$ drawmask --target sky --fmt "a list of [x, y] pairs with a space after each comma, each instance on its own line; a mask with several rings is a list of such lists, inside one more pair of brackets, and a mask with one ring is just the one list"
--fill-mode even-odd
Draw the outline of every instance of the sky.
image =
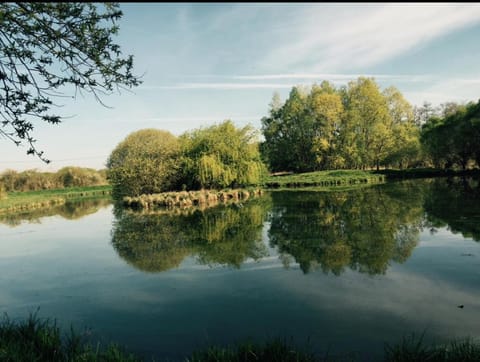
[[272, 95], [277, 91], [284, 101], [293, 86], [303, 85], [307, 86], [327, 80], [340, 87], [361, 76], [373, 77], [381, 87], [396, 86], [413, 106], [429, 102], [435, 106], [447, 101], [466, 102], [480, 100], [480, 3], [312, 3], [120, 3], [123, 16], [119, 22], [120, 30], [114, 41], [121, 45], [123, 54], [133, 54], [135, 74], [142, 76], [142, 86], [104, 97], [105, 108], [89, 94], [79, 95], [73, 100], [57, 100], [62, 107], [54, 110], [66, 118], [60, 125], [35, 124], [34, 136], [37, 140], [36, 146], [52, 161], [48, 165], [35, 157], [26, 155], [27, 146], [17, 147], [9, 140], [0, 138], [0, 172], [8, 169], [54, 171], [70, 165], [103, 169], [110, 152], [130, 133], [145, 128], [163, 129], [178, 135], [186, 131], [231, 119], [239, 127], [249, 124], [260, 130], [262, 117], [267, 115]]

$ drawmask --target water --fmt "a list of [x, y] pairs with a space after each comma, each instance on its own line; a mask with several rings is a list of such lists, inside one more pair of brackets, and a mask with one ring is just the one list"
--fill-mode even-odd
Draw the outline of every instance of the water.
[[153, 215], [116, 211], [107, 200], [86, 201], [32, 214], [2, 217], [0, 221], [0, 311], [13, 319], [23, 319], [36, 310], [41, 318], [56, 318], [58, 324], [66, 330], [72, 325], [92, 340], [106, 344], [112, 340], [147, 358], [180, 360], [195, 350], [211, 344], [227, 344], [248, 339], [259, 341], [282, 336], [301, 345], [309, 344], [316, 352], [341, 355], [347, 350], [364, 361], [382, 358], [384, 343], [400, 342], [404, 335], [426, 333], [427, 341], [444, 342], [453, 338], [480, 337], [480, 189], [478, 181], [444, 180], [437, 179], [401, 182], [342, 192], [277, 191], [236, 206], [220, 206], [204, 211], [190, 211]]

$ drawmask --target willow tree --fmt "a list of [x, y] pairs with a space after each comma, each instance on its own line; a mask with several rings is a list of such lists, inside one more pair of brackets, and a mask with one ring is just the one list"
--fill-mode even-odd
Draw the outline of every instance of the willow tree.
[[63, 117], [52, 112], [55, 102], [65, 96], [74, 98], [78, 91], [90, 92], [101, 103], [100, 97], [124, 87], [130, 88], [139, 85], [139, 79], [132, 74], [133, 57], [121, 55], [120, 46], [112, 40], [119, 30], [118, 23], [123, 14], [116, 3], [61, 2], [57, 3], [27, 2], [0, 2], [0, 135], [19, 145], [25, 144], [29, 147], [26, 153], [36, 155], [44, 161], [49, 162], [36, 147], [33, 132], [39, 123], [59, 124]]
[[186, 188], [190, 189], [207, 188], [220, 188], [244, 185], [258, 184], [261, 180], [262, 175], [265, 171], [265, 167], [261, 161], [256, 133], [250, 125], [237, 129], [232, 122], [228, 120], [220, 124], [204, 128], [199, 128], [183, 134], [180, 138], [183, 159], [182, 166], [182, 181]]
[[114, 197], [119, 198], [126, 196], [137, 196], [143, 194], [149, 194], [173, 190], [176, 184], [179, 166], [180, 148], [178, 140], [174, 135], [167, 131], [152, 129], [144, 129], [130, 134], [113, 150], [107, 161], [107, 176], [113, 187], [113, 191]]

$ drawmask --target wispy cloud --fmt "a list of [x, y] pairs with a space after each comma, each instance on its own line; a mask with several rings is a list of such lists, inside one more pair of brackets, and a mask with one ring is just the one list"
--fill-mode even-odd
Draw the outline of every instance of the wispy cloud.
[[407, 99], [414, 104], [419, 105], [426, 101], [427, 101], [435, 105], [445, 102], [452, 101], [463, 103], [461, 102], [477, 101], [480, 97], [480, 78], [476, 77], [471, 79], [455, 78], [440, 80], [433, 82], [423, 89], [411, 91], [405, 91], [404, 94]]
[[349, 6], [340, 10], [338, 6], [312, 6], [295, 16], [302, 16], [303, 22], [296, 27], [290, 27], [290, 33], [286, 39], [280, 39], [261, 61], [263, 67], [276, 66], [286, 69], [303, 65], [311, 65], [311, 69], [319, 71], [335, 71], [377, 64], [458, 29], [480, 22], [480, 4], [398, 4], [376, 5], [366, 6]]

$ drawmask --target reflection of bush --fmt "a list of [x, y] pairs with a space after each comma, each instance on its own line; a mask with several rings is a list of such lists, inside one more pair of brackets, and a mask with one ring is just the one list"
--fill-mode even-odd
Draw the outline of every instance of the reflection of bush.
[[48, 208], [34, 209], [22, 212], [1, 214], [0, 217], [0, 223], [2, 223], [12, 227], [20, 225], [24, 221], [31, 223], [41, 223], [40, 218], [59, 215], [66, 219], [71, 220], [79, 219], [87, 215], [96, 213], [99, 209], [107, 206], [111, 204], [110, 198], [96, 198], [94, 199], [87, 199], [71, 201], [67, 201], [63, 204], [59, 205], [54, 205]]
[[480, 241], [480, 181], [470, 178], [458, 178], [436, 179], [433, 183], [427, 195], [425, 203], [425, 209], [430, 227], [434, 228], [448, 226], [450, 230], [454, 233], [460, 232], [464, 237], [470, 237], [476, 241]]
[[406, 260], [417, 243], [423, 214], [422, 203], [422, 190], [409, 183], [398, 183], [378, 187], [344, 192], [285, 192], [273, 194], [274, 208], [271, 215], [269, 235], [272, 246], [277, 246], [281, 253], [292, 255], [304, 273], [319, 267], [325, 272], [331, 272], [337, 275], [343, 272], [347, 267], [370, 274], [380, 274], [385, 272], [391, 259], [400, 263]]
[[170, 269], [178, 266], [187, 255], [198, 255], [199, 262], [203, 264], [225, 264], [237, 267], [247, 258], [257, 259], [264, 255], [266, 251], [261, 239], [261, 233], [265, 216], [270, 204], [268, 196], [259, 199], [251, 200], [243, 204], [227, 205], [222, 205], [204, 210], [187, 210], [183, 212], [137, 213], [125, 210], [121, 211], [116, 210], [116, 218], [112, 232], [112, 244], [120, 256], [133, 266], [143, 271], [158, 272]]

